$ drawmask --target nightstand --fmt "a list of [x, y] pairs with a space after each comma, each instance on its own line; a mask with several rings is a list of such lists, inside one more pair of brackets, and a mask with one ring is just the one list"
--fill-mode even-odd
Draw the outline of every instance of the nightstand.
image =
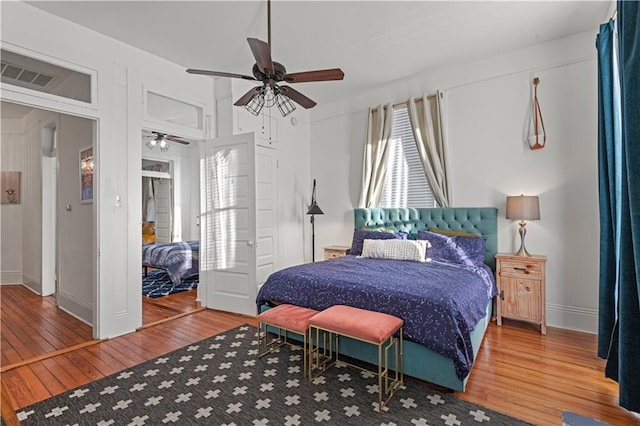
[[540, 325], [541, 334], [546, 335], [545, 308], [545, 272], [546, 256], [538, 256], [524, 257], [505, 254], [496, 254], [496, 275], [498, 291], [497, 306], [497, 325], [501, 326], [503, 317], [536, 323]]
[[341, 246], [336, 245], [324, 247], [324, 258], [325, 260], [334, 258], [341, 257], [348, 255], [350, 251], [351, 246]]

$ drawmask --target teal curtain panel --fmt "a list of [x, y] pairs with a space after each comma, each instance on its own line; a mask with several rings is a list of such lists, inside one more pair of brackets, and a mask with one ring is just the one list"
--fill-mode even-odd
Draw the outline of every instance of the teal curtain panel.
[[640, 412], [640, 322], [640, 173], [637, 168], [640, 163], [640, 67], [640, 30], [637, 24], [640, 20], [640, 3], [635, 1], [619, 1], [617, 5], [618, 47], [618, 67], [616, 63], [614, 27], [612, 22], [603, 25], [597, 38], [599, 83], [599, 182], [601, 233], [599, 332], [598, 355], [606, 360], [605, 375], [619, 383], [619, 402], [621, 406], [633, 411]]

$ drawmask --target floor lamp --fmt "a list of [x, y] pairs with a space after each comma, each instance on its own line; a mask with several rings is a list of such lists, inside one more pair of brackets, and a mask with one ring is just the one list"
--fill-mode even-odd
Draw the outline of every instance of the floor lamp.
[[312, 228], [312, 262], [315, 262], [315, 215], [320, 215], [324, 214], [320, 207], [318, 205], [316, 201], [316, 181], [314, 178], [313, 183], [312, 202], [307, 212], [307, 215], [311, 215], [310, 220]]

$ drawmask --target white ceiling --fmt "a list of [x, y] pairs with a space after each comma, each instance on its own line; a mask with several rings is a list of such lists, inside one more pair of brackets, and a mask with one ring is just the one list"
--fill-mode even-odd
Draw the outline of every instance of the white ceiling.
[[[319, 102], [329, 102], [354, 95], [372, 86], [387, 83], [436, 67], [467, 64], [473, 61], [588, 30], [596, 30], [607, 18], [613, 2], [583, 1], [492, 2], [480, 1], [292, 1], [273, 0], [272, 5], [272, 59], [285, 65], [290, 72], [339, 67], [346, 73], [343, 82], [301, 83], [295, 88]], [[209, 69], [250, 75], [254, 61], [246, 41], [246, 37], [256, 37], [266, 41], [266, 1], [68, 1], [37, 1], [30, 4], [188, 68]]]

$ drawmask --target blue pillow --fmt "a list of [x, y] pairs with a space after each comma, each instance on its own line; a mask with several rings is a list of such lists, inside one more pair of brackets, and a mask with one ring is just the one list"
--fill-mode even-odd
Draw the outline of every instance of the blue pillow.
[[356, 255], [358, 256], [362, 254], [363, 244], [365, 239], [407, 239], [405, 234], [385, 232], [381, 231], [371, 231], [358, 229], [354, 229], [352, 244], [350, 252], [351, 255]]
[[427, 257], [433, 260], [456, 264], [472, 266], [482, 266], [484, 262], [486, 243], [486, 238], [482, 236], [475, 237], [463, 236], [449, 236], [433, 232], [420, 230], [418, 233], [418, 240], [427, 240], [431, 243], [431, 247], [427, 251]]

